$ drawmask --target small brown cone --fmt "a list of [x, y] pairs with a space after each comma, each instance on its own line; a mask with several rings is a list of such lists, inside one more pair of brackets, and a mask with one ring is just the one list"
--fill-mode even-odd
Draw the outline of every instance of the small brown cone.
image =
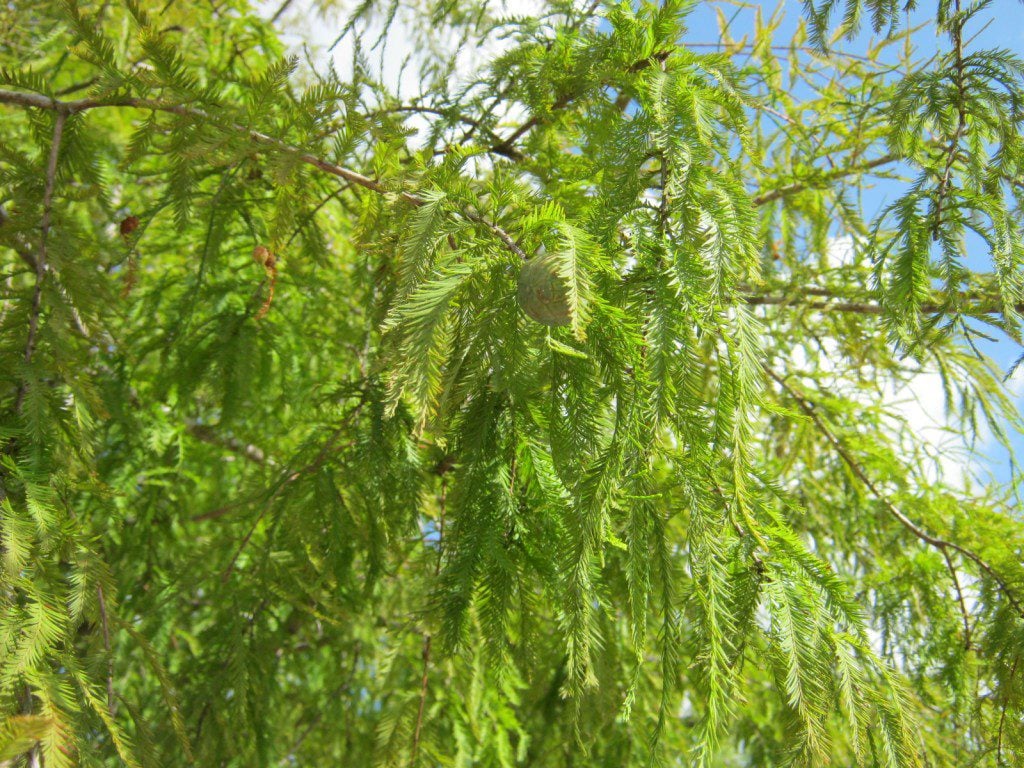
[[258, 245], [253, 249], [252, 256], [255, 262], [260, 266], [269, 269], [274, 267], [276, 261], [271, 251], [266, 247], [262, 245]]
[[138, 217], [134, 216], [128, 216], [121, 221], [119, 225], [119, 229], [121, 236], [126, 238], [136, 231], [140, 225], [140, 221]]

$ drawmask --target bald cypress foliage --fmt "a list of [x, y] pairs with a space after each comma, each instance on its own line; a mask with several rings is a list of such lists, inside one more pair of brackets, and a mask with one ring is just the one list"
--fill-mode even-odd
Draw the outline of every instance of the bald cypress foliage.
[[[940, 0], [932, 17], [939, 53], [917, 56], [897, 2], [808, 2], [792, 37], [760, 13], [749, 36], [688, 45], [689, 3], [549, 3], [522, 17], [480, 0], [349, 4], [337, 32], [352, 59], [337, 71], [289, 53], [278, 28], [245, 2], [14, 2], [0, 11], [0, 766], [134, 766], [1014, 766], [1024, 761], [1024, 540], [1013, 445], [1022, 425], [1007, 373], [979, 350], [988, 337], [1019, 345], [1024, 297], [1024, 62], [1010, 51], [983, 49], [973, 36], [996, 11], [992, 3]], [[415, 96], [380, 73], [389, 33], [413, 16]], [[470, 67], [450, 53], [460, 45], [492, 52]], [[903, 404], [925, 383], [938, 394], [916, 409]], [[873, 44], [855, 53], [849, 38], [873, 28]], [[982, 448], [1010, 466], [992, 478]], [[920, 427], [927, 415], [943, 424], [942, 439]], [[885, 188], [884, 205], [865, 202], [874, 186]]]

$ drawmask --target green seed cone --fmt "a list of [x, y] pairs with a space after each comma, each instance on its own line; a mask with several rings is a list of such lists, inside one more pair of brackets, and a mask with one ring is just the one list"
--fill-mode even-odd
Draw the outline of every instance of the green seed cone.
[[528, 317], [541, 324], [548, 326], [564, 326], [569, 324], [571, 320], [565, 285], [556, 272], [550, 256], [543, 253], [532, 258], [522, 266], [518, 281], [517, 296], [520, 305]]

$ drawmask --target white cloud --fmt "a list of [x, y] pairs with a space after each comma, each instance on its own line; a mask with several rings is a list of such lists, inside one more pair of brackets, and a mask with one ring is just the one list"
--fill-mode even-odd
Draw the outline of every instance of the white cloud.
[[[401, 6], [382, 37], [387, 21], [388, 3], [380, 3], [380, 10], [374, 9], [357, 25], [370, 74], [406, 105], [424, 97], [431, 84], [424, 79], [424, 68], [427, 63], [452, 59], [455, 73], [449, 84], [454, 92], [468, 85], [473, 77], [514, 43], [497, 35], [490, 35], [485, 39], [462, 39], [457, 31], [442, 25], [432, 25], [423, 12], [406, 3]], [[288, 7], [277, 23], [283, 41], [295, 52], [308, 54], [312, 67], [319, 71], [331, 68], [343, 82], [352, 80], [355, 37], [353, 31], [338, 39], [357, 3], [344, 3], [337, 7], [322, 8], [311, 0], [299, 0]], [[505, 0], [492, 6], [491, 12], [498, 19], [537, 15], [546, 7], [542, 0]], [[433, 118], [422, 114], [408, 114], [406, 124], [417, 132], [411, 143], [414, 147], [425, 140]], [[503, 123], [518, 124], [525, 118], [525, 110], [518, 104], [504, 105], [497, 116]], [[280, 0], [260, 0], [257, 11], [266, 18], [272, 17], [280, 6]]]
[[828, 245], [828, 249], [826, 253], [826, 263], [828, 267], [833, 268], [852, 265], [856, 262], [858, 253], [853, 235], [845, 235], [843, 236], [833, 237], [829, 238]]

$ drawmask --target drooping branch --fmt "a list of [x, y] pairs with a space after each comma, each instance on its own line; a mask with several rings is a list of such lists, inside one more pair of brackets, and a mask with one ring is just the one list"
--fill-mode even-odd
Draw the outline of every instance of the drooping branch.
[[955, 551], [972, 562], [995, 582], [1000, 591], [1017, 613], [1024, 617], [1024, 606], [1005, 581], [990, 564], [972, 550], [928, 532], [904, 514], [878, 486], [842, 441], [833, 432], [819, 414], [815, 405], [767, 365], [762, 365], [765, 373], [786, 392], [832, 446], [853, 474], [898, 522], [917, 538], [948, 556], [948, 551]]

